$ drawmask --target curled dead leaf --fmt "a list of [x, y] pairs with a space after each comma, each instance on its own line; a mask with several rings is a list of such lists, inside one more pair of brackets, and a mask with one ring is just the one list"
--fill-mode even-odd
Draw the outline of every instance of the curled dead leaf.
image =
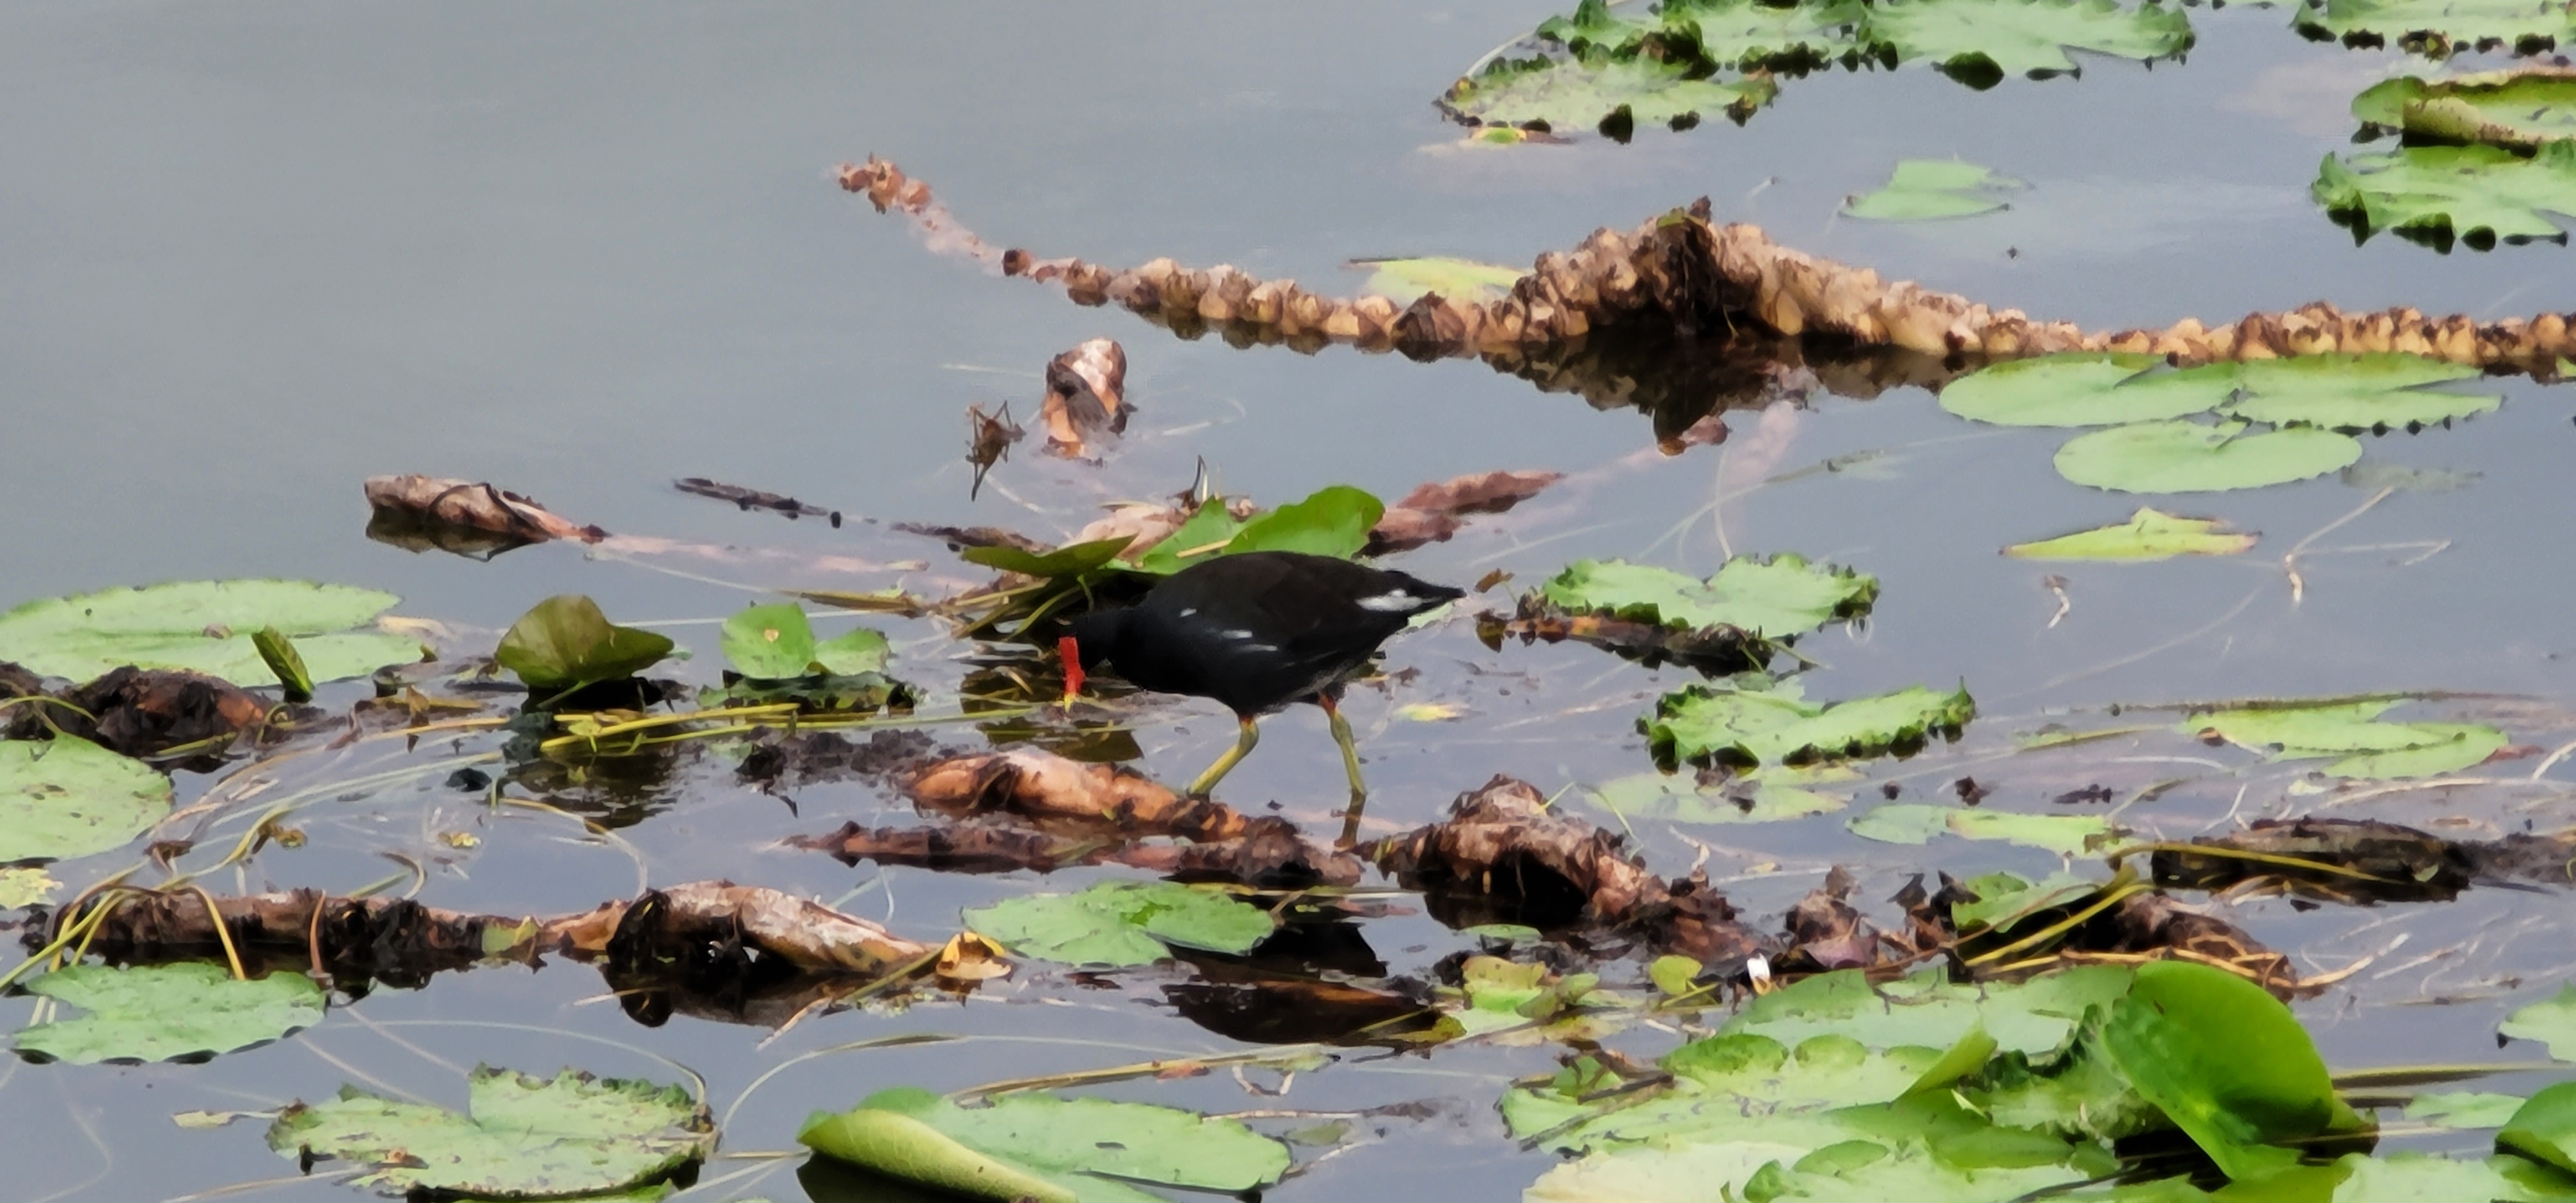
[[1049, 449], [1063, 455], [1080, 458], [1091, 454], [1091, 442], [1123, 431], [1130, 411], [1123, 397], [1126, 356], [1119, 344], [1107, 338], [1094, 338], [1051, 359], [1045, 373], [1046, 391], [1040, 415], [1049, 432]]

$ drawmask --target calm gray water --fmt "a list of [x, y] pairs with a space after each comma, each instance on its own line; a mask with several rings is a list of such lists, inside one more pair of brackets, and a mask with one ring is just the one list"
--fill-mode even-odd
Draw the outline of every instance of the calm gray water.
[[[2086, 326], [2156, 325], [2327, 300], [2492, 316], [2576, 308], [2567, 248], [2546, 244], [2444, 255], [2386, 236], [2358, 248], [2306, 198], [2320, 157], [2348, 145], [2347, 99], [2400, 60], [2300, 41], [2276, 8], [2193, 9], [2200, 44], [2182, 65], [2088, 61], [2084, 77], [1972, 92], [1924, 69], [1795, 80], [1748, 126], [1508, 151], [1463, 148], [1429, 102], [1459, 70], [1554, 5], [803, 6], [18, 3], [0, 13], [0, 603], [161, 579], [280, 575], [376, 585], [482, 641], [546, 593], [586, 591], [620, 619], [714, 619], [747, 601], [746, 591], [546, 546], [476, 563], [368, 542], [358, 482], [381, 471], [487, 479], [622, 533], [778, 550], [792, 557], [665, 565], [738, 585], [883, 586], [894, 574], [812, 577], [788, 566], [817, 553], [948, 564], [935, 542], [743, 513], [668, 488], [697, 474], [792, 494], [863, 519], [999, 523], [1054, 537], [1089, 520], [1093, 500], [1177, 490], [1203, 457], [1228, 489], [1276, 503], [1338, 480], [1380, 493], [1483, 468], [1558, 468], [1576, 478], [1518, 513], [1407, 558], [1409, 570], [1462, 583], [1498, 566], [1534, 582], [1573, 557], [1627, 555], [1709, 572], [1727, 552], [1793, 550], [1875, 572], [1885, 593], [1865, 632], [1812, 639], [1820, 696], [1967, 680], [1996, 721], [2114, 702], [2420, 688], [2570, 696], [2569, 394], [2507, 379], [2505, 409], [2450, 431], [2370, 440], [2370, 460], [2479, 473], [2466, 490], [2394, 496], [2323, 542], [2293, 606], [2277, 557], [2371, 495], [2333, 479], [2182, 504], [2267, 535], [2246, 560], [2068, 571], [2071, 612], [2053, 628], [2044, 568], [1997, 557], [1999, 546], [2120, 519], [2138, 502], [2063, 483], [2047, 463], [2059, 435], [1971, 428], [1913, 389], [1778, 414], [1776, 472], [1874, 450], [1868, 470], [1805, 476], [1671, 529], [1748, 475], [1756, 423], [1739, 418], [1731, 451], [1656, 457], [1648, 423], [1461, 362], [1228, 349], [938, 257], [831, 182], [834, 165], [876, 152], [900, 162], [991, 241], [1122, 266], [1162, 255], [1355, 292], [1349, 256], [1453, 253], [1513, 264], [1701, 196], [1791, 245]], [[987, 1079], [1229, 1044], [1118, 994], [1064, 1009], [1021, 999], [831, 1019], [760, 1050], [763, 1032], [688, 1020], [636, 1029], [578, 969], [479, 972], [368, 1000], [348, 1022], [202, 1067], [0, 1070], [0, 1123], [26, 1198], [159, 1199], [289, 1172], [245, 1125], [178, 1132], [171, 1111], [259, 1109], [368, 1078], [449, 1102], [474, 1061], [671, 1076], [660, 1055], [705, 1072], [719, 1106], [786, 1056], [902, 1029], [986, 1034], [997, 1040], [810, 1062], [765, 1086], [734, 1122], [729, 1150], [785, 1149], [799, 1116], [902, 1081], [948, 1089]], [[1364, 710], [1382, 821], [1409, 825], [1498, 770], [1554, 786], [1643, 768], [1631, 722], [1646, 698], [1677, 683], [1572, 648], [1488, 654], [1457, 623], [1400, 645], [1422, 698], [1462, 701], [1478, 721], [1432, 730]], [[1284, 1198], [1508, 1197], [1545, 1163], [1507, 1152], [1489, 1108], [1498, 1078], [1536, 1063], [1465, 1051], [1309, 1076], [1295, 1105], [1326, 1109], [1432, 1097], [1450, 1109], [1278, 1192]], [[834, 899], [872, 876], [765, 845], [884, 805], [865, 790], [816, 791], [803, 812], [711, 784], [627, 833], [661, 883], [722, 874]], [[1019, 452], [970, 503], [963, 408], [1005, 399], [1031, 417], [1048, 356], [1101, 334], [1126, 343], [1136, 435], [1099, 471]], [[430, 901], [504, 912], [571, 909], [634, 891], [633, 859], [523, 820], [433, 886]], [[1878, 227], [1832, 216], [1901, 158], [1958, 156], [2034, 182], [2011, 212], [1967, 222]], [[1321, 819], [1339, 782], [1317, 718], [1292, 714], [1227, 789]], [[852, 908], [924, 937], [1025, 884], [886, 873]], [[2489, 1036], [2484, 1011], [2448, 1028], [2320, 1013], [2331, 1055], [2475, 1056]], [[460, 813], [427, 793], [380, 798], [317, 827], [316, 846], [357, 851]], [[1228, 733], [1206, 709], [1177, 706], [1139, 734], [1156, 772], [1189, 773]], [[234, 886], [354, 886], [382, 867], [268, 858]], [[1261, 1105], [1223, 1078], [1108, 1092], [1221, 1111]], [[1418, 918], [1371, 927], [1380, 954], [1417, 966], [1448, 946]], [[1744, 837], [1781, 855], [1860, 855], [1833, 825]], [[2549, 905], [2509, 899], [2458, 924], [2505, 923]], [[712, 626], [674, 632], [712, 676]], [[1688, 848], [1648, 842], [1660, 868], [1686, 867]], [[344, 1197], [319, 1183], [249, 1197]], [[746, 1192], [797, 1197], [785, 1170]]]

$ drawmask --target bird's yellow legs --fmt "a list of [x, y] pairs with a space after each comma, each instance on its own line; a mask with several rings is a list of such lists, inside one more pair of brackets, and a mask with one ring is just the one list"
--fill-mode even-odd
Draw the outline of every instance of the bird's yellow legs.
[[1187, 797], [1207, 797], [1219, 781], [1255, 747], [1259, 737], [1255, 720], [1247, 716], [1239, 716], [1240, 734], [1237, 744], [1222, 755], [1188, 787]]
[[1350, 787], [1350, 803], [1345, 812], [1345, 823], [1338, 847], [1348, 848], [1356, 844], [1359, 824], [1366, 800], [1366, 793], [1352, 729], [1330, 694], [1319, 694], [1315, 700], [1327, 714], [1330, 730], [1342, 754]]

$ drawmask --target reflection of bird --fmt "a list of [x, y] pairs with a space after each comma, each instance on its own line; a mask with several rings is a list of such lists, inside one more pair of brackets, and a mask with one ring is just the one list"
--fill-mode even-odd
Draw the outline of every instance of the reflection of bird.
[[1202, 562], [1162, 580], [1134, 607], [1098, 611], [1075, 618], [1059, 646], [1067, 670], [1067, 697], [1081, 690], [1084, 671], [1105, 661], [1124, 679], [1147, 690], [1212, 698], [1237, 712], [1241, 732], [1238, 742], [1190, 786], [1190, 794], [1203, 796], [1258, 743], [1256, 717], [1297, 701], [1313, 701], [1324, 709], [1344, 757], [1355, 806], [1365, 795], [1350, 726], [1335, 706], [1345, 679], [1414, 617], [1464, 595], [1464, 591], [1326, 556], [1280, 551], [1239, 553]]

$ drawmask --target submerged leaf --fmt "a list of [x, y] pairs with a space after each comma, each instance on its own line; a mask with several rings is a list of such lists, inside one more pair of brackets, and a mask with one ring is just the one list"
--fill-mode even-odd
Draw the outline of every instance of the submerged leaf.
[[658, 633], [610, 624], [595, 602], [583, 595], [558, 595], [539, 603], [515, 622], [499, 644], [495, 658], [534, 691], [557, 691], [629, 677], [659, 662], [675, 648], [672, 640]]
[[2258, 533], [2229, 531], [2224, 520], [2179, 517], [2143, 506], [2126, 522], [2004, 548], [2003, 555], [2033, 560], [2138, 562], [2163, 560], [2182, 555], [2234, 555], [2250, 549], [2259, 539]]
[[1847, 198], [1843, 211], [1849, 216], [1871, 220], [1910, 221], [1970, 216], [2009, 207], [1997, 194], [2016, 190], [2027, 185], [1981, 166], [1952, 160], [1900, 159], [1888, 183], [1875, 191]]
[[49, 741], [21, 740], [0, 741], [0, 862], [70, 859], [118, 848], [169, 813], [174, 791], [170, 779], [150, 767], [75, 736], [59, 735]]
[[1071, 895], [1045, 894], [1017, 897], [965, 912], [964, 919], [972, 930], [1001, 941], [1022, 954], [1060, 962], [1119, 967], [1154, 963], [1169, 955], [1168, 944], [1238, 955], [1248, 951], [1276, 929], [1269, 913], [1217, 891], [1171, 882], [1143, 883], [1108, 880]]
[[2356, 461], [2362, 453], [2359, 443], [2345, 434], [2310, 428], [2296, 428], [2249, 435], [2245, 421], [2203, 425], [2184, 420], [2122, 426], [2078, 436], [2060, 448], [2053, 461], [2061, 476], [2074, 483], [2107, 490], [2141, 493], [2222, 491], [2293, 482], [2327, 474]]
[[121, 666], [191, 670], [237, 682], [257, 682], [268, 670], [251, 633], [267, 627], [294, 638], [312, 679], [324, 681], [363, 676], [384, 665], [417, 661], [423, 653], [417, 641], [384, 633], [351, 631], [372, 622], [399, 598], [379, 591], [287, 579], [179, 582], [29, 602], [0, 615], [0, 662], [15, 662], [38, 674], [87, 681]]
[[131, 966], [75, 965], [40, 976], [28, 984], [28, 990], [90, 1013], [28, 1027], [16, 1035], [19, 1052], [76, 1064], [200, 1059], [269, 1043], [322, 1020], [326, 1002], [320, 987], [300, 972], [278, 972], [256, 980], [235, 980], [223, 966], [200, 962]]
[[2479, 764], [2508, 744], [2504, 733], [2492, 727], [2471, 724], [2386, 722], [2378, 719], [2397, 699], [2317, 705], [2253, 707], [2194, 713], [2180, 727], [2187, 734], [2213, 734], [2240, 746], [2269, 752], [2284, 760], [2339, 757], [2323, 771], [2334, 776], [2383, 779], [2438, 775]]
[[1354, 261], [1354, 265], [1373, 269], [1361, 291], [1387, 297], [1400, 305], [1408, 305], [1426, 293], [1435, 293], [1446, 299], [1480, 304], [1504, 297], [1527, 271], [1453, 257], [1421, 257]]
[[1863, 774], [1845, 766], [1828, 764], [1763, 770], [1749, 777], [1733, 777], [1708, 785], [1697, 784], [1691, 775], [1647, 773], [1620, 778], [1586, 790], [1587, 796], [1604, 809], [1627, 818], [1661, 818], [1683, 823], [1726, 824], [1782, 821], [1845, 809], [1851, 799], [1849, 793], [1820, 790], [1813, 786], [1857, 782]]
[[1697, 685], [1660, 697], [1653, 713], [1638, 723], [1658, 764], [1715, 762], [1741, 766], [1793, 764], [1894, 753], [1906, 756], [1934, 736], [1953, 738], [1975, 714], [1974, 702], [1963, 688], [1947, 696], [1918, 686], [1886, 694], [1829, 704], [1807, 702], [1793, 682], [1764, 691]]
[[480, 1066], [468, 1076], [469, 1113], [389, 1099], [350, 1087], [320, 1104], [293, 1104], [280, 1113], [268, 1132], [270, 1147], [289, 1159], [340, 1160], [366, 1164], [355, 1181], [389, 1194], [450, 1193], [490, 1198], [553, 1198], [625, 1190], [658, 1181], [712, 1151], [714, 1128], [686, 1090], [638, 1080], [601, 1079], [567, 1068], [551, 1080]]
[[1856, 835], [1886, 843], [1921, 844], [1943, 831], [1970, 839], [2009, 842], [2074, 856], [2083, 854], [2111, 833], [2108, 821], [2098, 816], [2029, 814], [1978, 808], [1953, 807], [1915, 803], [1897, 803], [1880, 806], [1850, 821], [1848, 828]]

